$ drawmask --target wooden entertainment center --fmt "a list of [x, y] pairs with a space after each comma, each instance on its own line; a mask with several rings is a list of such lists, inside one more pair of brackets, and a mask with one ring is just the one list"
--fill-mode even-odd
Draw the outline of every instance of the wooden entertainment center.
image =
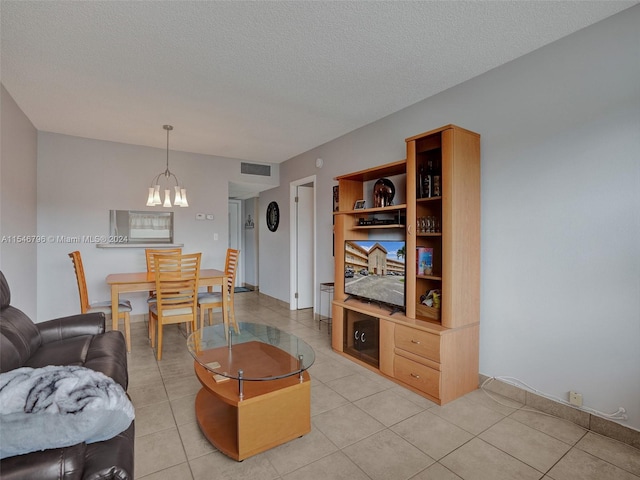
[[[337, 177], [339, 192], [338, 210], [334, 212], [335, 282], [332, 309], [332, 348], [343, 355], [404, 385], [439, 404], [443, 404], [478, 388], [480, 269], [480, 135], [453, 125], [447, 126], [406, 139], [407, 157], [403, 160]], [[393, 312], [384, 306], [345, 295], [345, 240], [363, 240], [379, 237], [405, 241], [405, 312]], [[375, 182], [384, 177], [391, 177], [402, 198], [403, 189], [406, 203], [376, 206], [370, 193]], [[365, 326], [368, 335], [377, 334], [378, 343], [373, 352], [359, 345], [357, 337]], [[429, 251], [429, 267], [425, 270], [416, 260], [417, 247]], [[435, 292], [440, 302], [428, 307], [422, 301], [429, 292]], [[365, 208], [354, 209], [357, 200], [365, 200]], [[349, 277], [346, 281], [359, 280]]]

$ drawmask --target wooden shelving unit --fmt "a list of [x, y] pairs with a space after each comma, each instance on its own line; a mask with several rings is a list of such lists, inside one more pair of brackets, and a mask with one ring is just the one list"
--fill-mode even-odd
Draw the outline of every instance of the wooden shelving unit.
[[[480, 136], [452, 124], [406, 139], [407, 159], [337, 177], [339, 188], [339, 209], [334, 213], [335, 269], [332, 342], [333, 349], [441, 404], [448, 402], [478, 387], [478, 358], [480, 267]], [[345, 240], [368, 240], [370, 232], [384, 229], [406, 243], [405, 313], [393, 313], [381, 306], [353, 299], [346, 301], [343, 250]], [[351, 315], [366, 315], [379, 322], [379, 356], [377, 364], [361, 359], [349, 344], [346, 331]], [[356, 200], [364, 199], [367, 183], [388, 176], [403, 176], [406, 203], [382, 208], [352, 209]], [[439, 178], [441, 191], [438, 196], [420, 198], [419, 176], [429, 167]], [[419, 276], [414, 258], [417, 246], [433, 250], [433, 273]], [[404, 222], [384, 225], [359, 225], [359, 219], [381, 213], [404, 213]], [[440, 309], [421, 304], [421, 297], [432, 290], [440, 291]], [[428, 217], [437, 220], [438, 231], [421, 231], [417, 220]]]

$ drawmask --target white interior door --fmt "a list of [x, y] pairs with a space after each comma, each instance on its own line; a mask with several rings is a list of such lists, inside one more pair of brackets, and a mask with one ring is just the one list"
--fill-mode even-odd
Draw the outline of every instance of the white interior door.
[[297, 309], [313, 308], [314, 304], [314, 246], [315, 236], [314, 227], [315, 223], [314, 214], [314, 190], [313, 183], [309, 184], [296, 186], [296, 240], [295, 244], [296, 252], [296, 275]]
[[316, 256], [316, 200], [315, 189], [316, 177], [313, 175], [290, 183], [290, 202], [289, 206], [290, 230], [290, 309], [315, 308], [316, 267], [315, 262]]
[[235, 286], [239, 287], [244, 285], [244, 268], [242, 242], [242, 211], [241, 213], [242, 204], [240, 200], [229, 199], [228, 204], [229, 219], [228, 230], [229, 234], [228, 245], [229, 248], [240, 250], [238, 269], [236, 273], [236, 279]]

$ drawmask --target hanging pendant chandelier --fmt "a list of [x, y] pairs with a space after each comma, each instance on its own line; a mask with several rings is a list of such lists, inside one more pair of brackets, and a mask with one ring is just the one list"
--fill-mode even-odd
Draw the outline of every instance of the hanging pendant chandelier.
[[[186, 192], [185, 188], [181, 187], [177, 178], [169, 169], [169, 132], [174, 128], [170, 125], [164, 125], [163, 127], [167, 132], [167, 146], [166, 169], [154, 178], [148, 190], [148, 197], [146, 205], [151, 206], [163, 205], [163, 207], [171, 207], [171, 176], [175, 181], [175, 186], [173, 186], [175, 193], [173, 205], [183, 207], [188, 207]], [[164, 189], [164, 201], [161, 200], [160, 193], [160, 179], [164, 176], [166, 185]]]

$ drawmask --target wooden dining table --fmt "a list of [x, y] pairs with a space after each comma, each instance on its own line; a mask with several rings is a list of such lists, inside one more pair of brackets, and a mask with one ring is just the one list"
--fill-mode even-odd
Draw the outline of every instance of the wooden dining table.
[[[124, 273], [116, 273], [107, 275], [106, 280], [111, 289], [111, 296], [112, 312], [118, 312], [119, 297], [120, 293], [151, 291], [155, 290], [155, 272], [146, 272]], [[221, 286], [222, 289], [226, 288], [227, 280], [227, 276], [225, 272], [217, 269], [200, 269], [198, 287], [206, 287], [208, 291], [212, 291], [214, 286]], [[223, 304], [222, 310], [224, 323], [228, 325], [228, 295], [221, 295]], [[118, 315], [112, 315], [112, 329], [118, 330]]]

